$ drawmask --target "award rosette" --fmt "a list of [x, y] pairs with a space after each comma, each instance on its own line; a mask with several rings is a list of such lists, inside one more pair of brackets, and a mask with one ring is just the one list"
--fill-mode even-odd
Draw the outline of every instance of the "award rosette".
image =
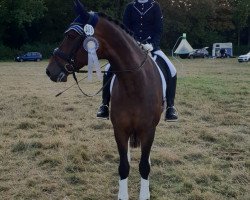
[[88, 53], [88, 80], [91, 81], [92, 81], [93, 75], [93, 69], [95, 68], [97, 75], [98, 79], [100, 80], [102, 79], [100, 65], [96, 52], [99, 47], [99, 43], [97, 39], [96, 38], [92, 36], [90, 36], [94, 34], [94, 30], [92, 26], [87, 24], [84, 28], [84, 31], [87, 36], [83, 43], [84, 50], [85, 49]]

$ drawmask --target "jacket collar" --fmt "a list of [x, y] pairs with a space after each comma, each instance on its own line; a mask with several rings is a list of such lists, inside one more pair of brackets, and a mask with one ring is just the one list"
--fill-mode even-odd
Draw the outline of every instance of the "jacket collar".
[[134, 7], [136, 11], [140, 13], [140, 15], [145, 15], [154, 5], [155, 1], [153, 0], [148, 0], [145, 4], [149, 5], [149, 8], [147, 5], [147, 9], [145, 11], [141, 11], [138, 6], [142, 3], [137, 2], [139, 1], [137, 0], [135, 0], [133, 4], [133, 8]]
[[147, 3], [149, 1], [147, 0], [137, 0], [139, 4], [140, 3]]

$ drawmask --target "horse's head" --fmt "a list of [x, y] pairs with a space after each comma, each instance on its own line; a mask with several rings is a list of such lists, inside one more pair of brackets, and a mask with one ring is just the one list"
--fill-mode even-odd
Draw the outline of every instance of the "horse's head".
[[[75, 12], [79, 15], [69, 27], [65, 32], [64, 38], [59, 47], [55, 49], [51, 58], [48, 66], [45, 73], [49, 76], [52, 81], [57, 82], [66, 82], [68, 75], [78, 71], [79, 69], [88, 64], [88, 53], [85, 46], [89, 44], [85, 44], [84, 43], [87, 37], [92, 35], [94, 31], [94, 28], [98, 22], [98, 18], [97, 14], [93, 13], [88, 13], [80, 2], [79, 0], [75, 0], [74, 4]], [[99, 46], [97, 53], [98, 58], [102, 58], [102, 52], [101, 44], [95, 44], [95, 41], [90, 41], [90, 46], [96, 45]], [[94, 32], [94, 39], [96, 34]]]

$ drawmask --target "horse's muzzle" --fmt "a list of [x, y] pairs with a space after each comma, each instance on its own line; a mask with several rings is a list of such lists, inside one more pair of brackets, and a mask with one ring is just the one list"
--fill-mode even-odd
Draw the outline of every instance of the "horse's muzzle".
[[63, 72], [62, 71], [59, 75], [55, 76], [51, 75], [50, 71], [47, 69], [46, 68], [46, 73], [49, 78], [54, 82], [67, 82], [67, 75]]

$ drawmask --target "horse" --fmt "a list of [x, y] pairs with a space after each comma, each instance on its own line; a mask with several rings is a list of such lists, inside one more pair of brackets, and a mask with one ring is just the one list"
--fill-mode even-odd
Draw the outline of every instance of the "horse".
[[68, 75], [73, 74], [88, 63], [88, 53], [83, 46], [84, 41], [90, 38], [96, 38], [90, 44], [97, 43], [98, 48], [96, 52], [98, 59], [104, 59], [108, 60], [112, 67], [115, 77], [112, 90], [111, 99], [110, 117], [113, 127], [115, 140], [117, 144], [120, 160], [118, 169], [120, 178], [119, 183], [118, 200], [126, 200], [129, 198], [128, 191], [128, 179], [130, 167], [130, 160], [128, 157], [130, 147], [141, 147], [141, 154], [139, 166], [139, 172], [141, 176], [139, 200], [143, 200], [150, 199], [149, 183], [150, 163], [150, 152], [154, 140], [156, 128], [160, 120], [163, 109], [163, 99], [162, 82], [159, 71], [155, 63], [148, 53], [141, 48], [125, 26], [102, 13], [88, 12], [79, 0], [74, 0], [74, 7], [78, 15], [79, 15], [69, 27], [66, 32], [63, 40], [60, 45], [54, 52], [46, 69], [46, 73], [53, 82], [66, 82]]

